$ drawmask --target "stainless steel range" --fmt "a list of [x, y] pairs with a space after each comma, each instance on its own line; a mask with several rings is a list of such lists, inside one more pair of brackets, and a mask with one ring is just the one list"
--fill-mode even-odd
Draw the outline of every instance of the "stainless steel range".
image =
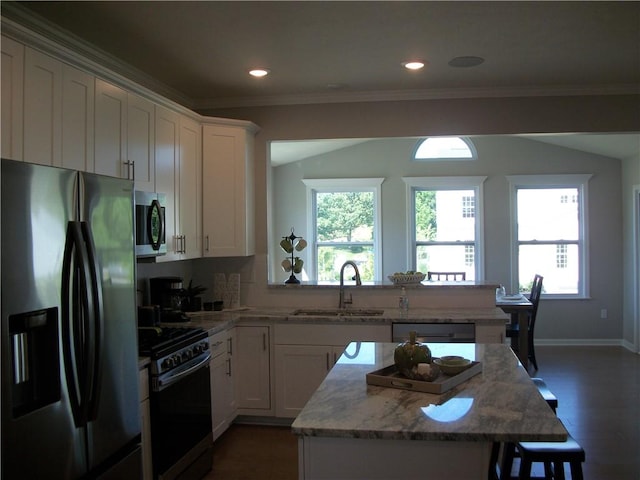
[[155, 479], [200, 478], [211, 469], [213, 456], [212, 451], [213, 444], [211, 419], [210, 364], [211, 357], [207, 332], [198, 328], [162, 327], [139, 327], [139, 354], [150, 358], [150, 406], [153, 473]]

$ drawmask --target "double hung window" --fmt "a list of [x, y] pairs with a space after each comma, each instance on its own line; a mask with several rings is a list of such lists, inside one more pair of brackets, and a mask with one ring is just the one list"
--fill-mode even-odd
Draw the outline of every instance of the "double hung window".
[[381, 277], [381, 224], [380, 189], [384, 178], [349, 178], [347, 179], [303, 179], [307, 189], [308, 218], [311, 224], [306, 228], [312, 233], [310, 247], [312, 257], [308, 271], [309, 278], [319, 283], [330, 284], [339, 282], [340, 268], [346, 260], [353, 260], [358, 266], [363, 282], [379, 281]]
[[557, 297], [584, 297], [588, 295], [587, 274], [587, 216], [585, 210], [587, 203], [588, 181], [590, 175], [525, 175], [507, 177], [511, 186], [511, 199], [513, 207], [514, 264], [517, 268], [517, 288], [521, 291], [529, 291], [535, 273], [544, 276], [543, 291], [545, 295], [553, 295]]
[[412, 255], [411, 262], [417, 271], [465, 271], [467, 281], [483, 278], [482, 244], [483, 236], [483, 208], [482, 185], [486, 177], [403, 177], [407, 187], [408, 203], [410, 207], [410, 224], [412, 243], [410, 250]]

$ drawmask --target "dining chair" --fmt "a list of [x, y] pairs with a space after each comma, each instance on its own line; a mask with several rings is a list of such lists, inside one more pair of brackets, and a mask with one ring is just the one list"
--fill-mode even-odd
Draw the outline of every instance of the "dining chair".
[[466, 272], [443, 272], [427, 271], [427, 280], [434, 280], [438, 281], [442, 280], [449, 281], [462, 281], [466, 280]]
[[[532, 308], [528, 320], [528, 356], [535, 369], [538, 370], [537, 360], [536, 359], [534, 345], [534, 331], [540, 297], [542, 289], [543, 277], [537, 274], [535, 274], [529, 297], [529, 301], [532, 303]], [[519, 329], [522, 327], [517, 323], [512, 323], [506, 328], [506, 336], [511, 339], [511, 347], [517, 354], [518, 345]]]

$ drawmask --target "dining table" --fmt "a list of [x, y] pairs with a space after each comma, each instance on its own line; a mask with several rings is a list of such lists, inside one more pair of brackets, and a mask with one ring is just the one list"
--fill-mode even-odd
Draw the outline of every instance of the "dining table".
[[512, 324], [518, 324], [518, 334], [517, 343], [518, 347], [517, 356], [524, 368], [528, 371], [529, 363], [529, 331], [528, 324], [530, 316], [533, 310], [533, 305], [529, 299], [522, 294], [504, 295], [496, 294], [496, 306], [502, 309], [505, 313], [510, 314]]

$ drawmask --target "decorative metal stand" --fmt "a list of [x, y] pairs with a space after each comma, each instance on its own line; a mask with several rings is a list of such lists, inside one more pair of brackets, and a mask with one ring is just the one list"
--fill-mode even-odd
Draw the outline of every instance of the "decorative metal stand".
[[294, 233], [294, 229], [292, 226], [290, 235], [282, 237], [280, 244], [281, 247], [285, 253], [290, 254], [290, 260], [288, 257], [280, 264], [285, 272], [291, 272], [290, 277], [283, 283], [288, 284], [300, 284], [300, 280], [296, 278], [295, 273], [301, 273], [302, 271], [304, 261], [299, 257], [295, 257], [295, 252], [301, 251], [306, 247], [307, 243], [301, 236], [296, 236]]

